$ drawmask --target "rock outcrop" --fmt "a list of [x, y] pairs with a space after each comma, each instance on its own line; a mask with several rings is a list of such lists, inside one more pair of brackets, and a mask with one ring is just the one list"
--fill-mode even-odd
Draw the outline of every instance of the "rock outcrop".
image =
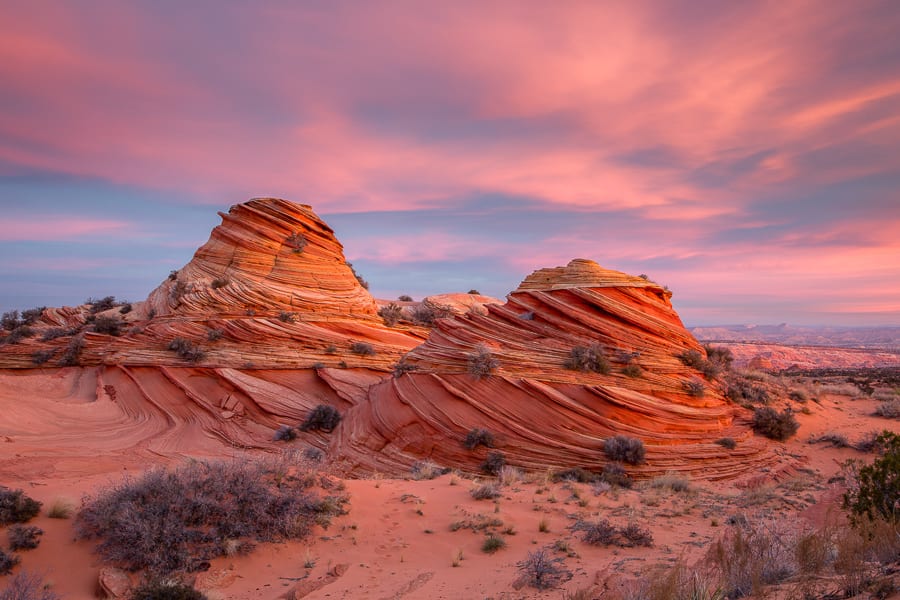
[[[392, 472], [408, 469], [415, 460], [426, 459], [476, 472], [488, 449], [467, 450], [462, 443], [468, 431], [480, 427], [491, 432], [509, 464], [530, 470], [576, 466], [598, 471], [607, 461], [602, 450], [605, 439], [620, 433], [642, 439], [647, 449], [647, 463], [632, 470], [643, 477], [672, 470], [703, 478], [735, 477], [777, 461], [764, 442], [751, 436], [745, 412], [726, 401], [714, 384], [679, 359], [679, 353], [704, 350], [684, 327], [671, 305], [669, 291], [649, 280], [602, 268], [592, 261], [574, 260], [565, 267], [539, 270], [526, 278], [504, 305], [486, 305], [486, 314], [469, 313], [438, 321], [426, 342], [404, 356], [405, 373], [371, 387], [368, 399], [352, 409], [332, 446], [350, 470]], [[607, 373], [565, 368], [574, 348], [595, 347], [610, 365]], [[714, 441], [727, 436], [739, 441], [736, 450], [725, 450]]]

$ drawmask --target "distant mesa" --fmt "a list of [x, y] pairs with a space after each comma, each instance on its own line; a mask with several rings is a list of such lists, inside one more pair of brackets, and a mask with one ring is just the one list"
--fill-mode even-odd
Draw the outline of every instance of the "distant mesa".
[[[766, 443], [750, 435], [746, 411], [727, 402], [713, 384], [701, 395], [689, 390], [699, 374], [677, 358], [684, 351], [704, 352], [672, 308], [669, 290], [647, 279], [607, 269], [590, 260], [574, 259], [567, 266], [535, 270], [503, 302], [473, 293], [433, 296], [419, 303], [375, 300], [346, 261], [332, 230], [307, 206], [269, 197], [233, 206], [187, 265], [174, 272], [142, 302], [123, 308], [102, 303], [44, 311], [28, 337], [0, 346], [0, 369], [17, 369], [16, 388], [44, 403], [45, 419], [73, 424], [71, 441], [34, 432], [30, 443], [46, 452], [79, 453], [78, 435], [94, 435], [107, 441], [107, 451], [171, 456], [214, 453], [217, 448], [276, 448], [272, 435], [279, 425], [296, 425], [319, 403], [336, 407], [344, 417], [334, 432], [300, 432], [301, 443], [324, 449], [337, 467], [349, 473], [403, 473], [419, 459], [476, 472], [488, 449], [466, 450], [461, 441], [474, 428], [489, 430], [508, 464], [531, 470], [576, 467], [599, 470], [608, 462], [603, 453], [604, 440], [621, 433], [644, 441], [647, 463], [628, 468], [634, 475], [647, 476], [672, 470], [707, 479], [737, 477], [777, 463]], [[725, 436], [739, 441], [736, 449], [726, 452], [713, 441]], [[98, 411], [72, 411], [72, 404], [98, 401]], [[591, 369], [571, 368], [575, 359], [591, 361]]]

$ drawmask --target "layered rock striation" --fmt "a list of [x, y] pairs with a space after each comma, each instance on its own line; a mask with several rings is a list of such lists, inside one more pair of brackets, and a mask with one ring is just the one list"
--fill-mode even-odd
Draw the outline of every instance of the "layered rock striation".
[[[399, 472], [422, 458], [476, 472], [489, 449], [466, 450], [462, 443], [470, 429], [488, 429], [509, 464], [531, 470], [572, 467], [600, 470], [608, 461], [603, 452], [604, 440], [619, 434], [642, 439], [647, 451], [647, 463], [630, 469], [641, 477], [675, 470], [703, 478], [732, 478], [778, 461], [763, 442], [750, 434], [746, 412], [725, 400], [714, 384], [678, 358], [687, 351], [704, 352], [680, 321], [666, 289], [646, 279], [604, 269], [592, 261], [578, 259], [560, 268], [539, 270], [528, 276], [503, 305], [486, 305], [485, 315], [472, 312], [437, 321], [427, 341], [404, 356], [402, 373], [371, 388], [368, 399], [352, 409], [331, 449], [341, 454], [348, 470]], [[570, 368], [575, 348], [589, 349], [602, 355], [603, 372]], [[726, 436], [738, 440], [737, 449], [727, 451], [714, 442]]]

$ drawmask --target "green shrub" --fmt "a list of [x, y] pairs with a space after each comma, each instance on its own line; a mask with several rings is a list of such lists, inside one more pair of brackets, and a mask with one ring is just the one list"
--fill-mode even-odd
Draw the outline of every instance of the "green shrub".
[[643, 442], [638, 439], [623, 435], [617, 435], [604, 441], [603, 451], [610, 460], [635, 465], [643, 463], [645, 456], [645, 450]]
[[572, 348], [569, 356], [564, 363], [564, 367], [571, 370], [578, 370], [584, 372], [593, 372], [603, 374], [609, 374], [610, 370], [610, 364], [608, 360], [605, 356], [605, 348], [600, 344], [595, 343], [588, 346], [576, 346]]
[[332, 432], [337, 426], [341, 420], [342, 416], [336, 408], [327, 404], [320, 404], [315, 407], [307, 416], [305, 420], [300, 424], [299, 429], [302, 431], [322, 431], [326, 433]]
[[870, 521], [879, 518], [895, 523], [900, 522], [900, 435], [886, 430], [877, 437], [875, 442], [881, 453], [871, 464], [859, 467], [848, 491], [844, 496], [844, 507], [849, 509], [857, 522], [864, 516]]
[[26, 496], [23, 490], [19, 489], [13, 490], [0, 485], [0, 526], [18, 523], [26, 523], [39, 514], [42, 503]]
[[761, 407], [754, 411], [752, 426], [755, 431], [771, 439], [779, 441], [784, 441], [794, 435], [799, 428], [799, 424], [789, 409], [779, 413], [770, 407]]

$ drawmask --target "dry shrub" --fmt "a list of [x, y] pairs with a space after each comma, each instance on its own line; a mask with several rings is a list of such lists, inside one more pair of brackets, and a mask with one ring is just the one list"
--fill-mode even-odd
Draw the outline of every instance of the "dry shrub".
[[26, 523], [39, 514], [42, 503], [25, 495], [24, 491], [20, 489], [13, 490], [0, 485], [0, 525], [7, 525], [17, 523]]
[[601, 546], [608, 546], [613, 545], [621, 547], [648, 546], [653, 546], [653, 539], [652, 534], [649, 530], [634, 523], [630, 523], [624, 527], [613, 526], [607, 519], [600, 519], [595, 521], [578, 521], [572, 526], [573, 531], [582, 531], [582, 541], [590, 545]]
[[693, 397], [703, 397], [706, 391], [706, 387], [703, 381], [698, 378], [694, 378], [682, 384], [687, 394]]
[[129, 600], [207, 600], [206, 596], [190, 585], [177, 580], [165, 578], [152, 578], [143, 582], [133, 590]]
[[605, 349], [601, 344], [595, 343], [588, 346], [576, 346], [572, 348], [570, 355], [564, 363], [564, 367], [571, 370], [576, 370], [584, 372], [593, 372], [601, 374], [609, 374], [611, 369], [609, 361], [605, 356]]
[[50, 506], [47, 512], [47, 517], [55, 519], [67, 519], [71, 517], [74, 512], [74, 504], [70, 501], [63, 498], [56, 498]]
[[324, 404], [320, 404], [315, 407], [298, 427], [300, 431], [322, 431], [326, 433], [332, 432], [337, 426], [343, 417], [336, 408], [330, 405]]
[[524, 474], [522, 470], [509, 465], [504, 465], [501, 469], [498, 475], [500, 484], [502, 486], [507, 486], [519, 484], [524, 480]]
[[6, 575], [11, 573], [13, 568], [21, 561], [18, 556], [13, 554], [9, 554], [0, 548], [0, 575]]
[[624, 583], [620, 588], [610, 590], [609, 600], [726, 600], [727, 596], [701, 568], [687, 566], [683, 560], [679, 560], [672, 566], [660, 565], [649, 570], [644, 577]]
[[488, 430], [481, 428], [472, 428], [467, 434], [463, 442], [463, 446], [468, 450], [472, 450], [479, 446], [484, 446], [488, 448], [493, 448], [495, 443], [493, 434]]
[[564, 562], [562, 558], [555, 557], [546, 549], [541, 549], [534, 552], [529, 552], [527, 558], [517, 564], [518, 569], [522, 574], [522, 581], [529, 586], [539, 589], [548, 589], [555, 588], [563, 582], [571, 579], [572, 573], [563, 567]]
[[402, 310], [400, 306], [393, 302], [379, 309], [378, 313], [382, 318], [386, 326], [391, 327], [395, 326], [402, 318]]
[[169, 343], [167, 347], [170, 351], [174, 351], [179, 357], [189, 362], [194, 363], [201, 362], [205, 357], [205, 352], [198, 346], [192, 342], [182, 337], [176, 337]]
[[735, 449], [737, 445], [736, 441], [732, 438], [728, 437], [718, 439], [714, 442], [724, 448], [731, 450]]
[[40, 543], [40, 538], [45, 532], [37, 526], [14, 525], [7, 530], [10, 551], [25, 550], [37, 548]]
[[158, 574], [201, 569], [209, 559], [225, 554], [227, 540], [278, 541], [305, 537], [315, 524], [327, 525], [332, 516], [340, 513], [347, 498], [343, 496], [321, 496], [311, 489], [318, 481], [325, 482], [314, 469], [294, 455], [286, 455], [276, 460], [247, 462], [191, 462], [171, 471], [152, 469], [136, 479], [128, 478], [86, 501], [75, 521], [77, 538], [97, 540], [96, 551], [106, 560], [131, 571], [145, 569]]
[[362, 356], [371, 356], [377, 354], [374, 348], [371, 344], [364, 342], [355, 342], [351, 345], [350, 349], [352, 353]]
[[495, 476], [499, 475], [506, 464], [505, 456], [502, 452], [496, 451], [490, 451], [487, 455], [484, 461], [481, 463], [480, 468], [484, 473]]
[[763, 586], [783, 582], [797, 572], [795, 549], [796, 534], [784, 521], [766, 521], [761, 520], [746, 520], [729, 528], [724, 535], [712, 544], [707, 554], [707, 561], [719, 578], [722, 586], [729, 598], [736, 598], [759, 592]]
[[878, 405], [875, 410], [875, 415], [893, 419], [900, 418], [900, 399], [895, 398], [883, 402]]
[[429, 460], [424, 460], [422, 461], [416, 461], [411, 468], [411, 475], [414, 480], [431, 480], [450, 472], [451, 468], [443, 467]]
[[0, 600], [60, 600], [60, 596], [53, 592], [38, 574], [26, 571], [20, 571], [8, 581], [7, 587], [0, 592]]
[[764, 388], [753, 383], [750, 375], [745, 373], [744, 375], [733, 374], [728, 378], [725, 396], [731, 401], [744, 406], [750, 406], [760, 404], [765, 405], [769, 403], [770, 399], [768, 391]]
[[642, 441], [638, 439], [623, 435], [617, 435], [604, 441], [603, 451], [610, 460], [635, 465], [643, 463], [645, 455], [645, 449]]
[[799, 424], [794, 417], [792, 412], [788, 409], [779, 413], [771, 407], [763, 407], [755, 409], [753, 419], [752, 426], [755, 431], [771, 439], [779, 441], [784, 441], [794, 435], [799, 427]]
[[482, 543], [481, 550], [485, 553], [492, 554], [506, 547], [506, 541], [501, 537], [494, 534], [489, 534]]
[[468, 354], [468, 372], [476, 379], [480, 379], [483, 377], [490, 376], [499, 366], [499, 362], [487, 347], [480, 343], [475, 349], [475, 352]]
[[494, 483], [486, 483], [471, 489], [470, 494], [475, 500], [497, 499], [501, 494], [498, 486]]
[[691, 492], [690, 480], [686, 477], [675, 472], [668, 472], [663, 475], [655, 477], [648, 482], [648, 487], [656, 489], [667, 489], [676, 492]]

